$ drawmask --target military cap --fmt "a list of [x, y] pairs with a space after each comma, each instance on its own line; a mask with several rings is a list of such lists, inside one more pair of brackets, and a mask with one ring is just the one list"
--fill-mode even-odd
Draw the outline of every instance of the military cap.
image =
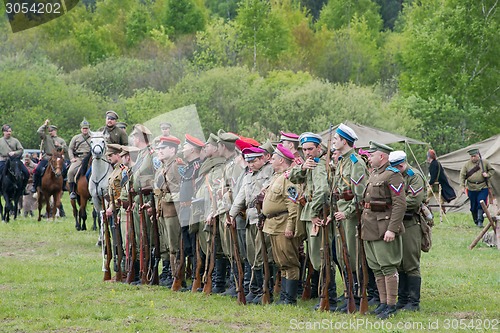
[[348, 126], [342, 123], [337, 127], [336, 132], [339, 136], [352, 143], [358, 139], [358, 138], [355, 132]]
[[278, 144], [274, 152], [276, 154], [290, 161], [293, 161], [295, 158], [294, 154], [280, 143], [281, 144]]
[[260, 148], [264, 149], [267, 153], [272, 154], [274, 153], [275, 149], [275, 148], [270, 140], [268, 139], [265, 143], [259, 146]]
[[219, 141], [219, 137], [213, 133], [210, 133], [210, 135], [206, 143], [207, 144], [215, 145], [216, 146]]
[[299, 142], [299, 135], [298, 135], [294, 133], [288, 133], [281, 131], [280, 132], [280, 142], [284, 141]]
[[107, 144], [107, 149], [106, 154], [109, 155], [116, 154], [120, 154], [122, 150], [122, 146], [118, 144]]
[[188, 134], [185, 134], [185, 143], [188, 143], [193, 146], [199, 148], [203, 148], [205, 145], [205, 143], [197, 138]]
[[167, 122], [161, 122], [160, 125], [160, 129], [163, 129], [161, 130], [171, 128], [172, 124], [171, 126], [171, 123]]
[[119, 118], [117, 113], [115, 111], [111, 110], [110, 110], [106, 112], [106, 117], [112, 119], [117, 120]]
[[242, 152], [246, 161], [249, 162], [253, 161], [256, 158], [262, 156], [265, 152], [265, 150], [261, 148], [257, 147], [250, 147], [243, 149], [243, 151]]
[[235, 141], [237, 142], [242, 141], [251, 146], [257, 147], [261, 144], [259, 142], [254, 139], [246, 137], [241, 136], [239, 140]]
[[123, 122], [117, 122], [116, 125], [116, 127], [120, 128], [125, 130], [127, 127], [128, 126], [127, 123]]
[[368, 150], [368, 152], [372, 153], [376, 151], [379, 151], [388, 154], [393, 151], [393, 148], [392, 148], [388, 146], [374, 141], [370, 141], [370, 146]]
[[321, 136], [317, 134], [310, 132], [304, 132], [306, 133], [302, 133], [299, 137], [299, 140], [301, 145], [308, 142], [314, 142], [312, 143], [320, 144], [322, 140]]
[[145, 126], [141, 124], [136, 124], [135, 126], [134, 124], [133, 130], [131, 134], [132, 135], [141, 135], [145, 134], [148, 135], [152, 135], [152, 132]]
[[25, 160], [31, 160], [31, 155], [28, 153], [26, 153], [24, 157]]
[[134, 146], [121, 146], [121, 151], [120, 156], [124, 156], [131, 153], [135, 153], [139, 151], [140, 149]]
[[49, 125], [48, 128], [49, 131], [56, 130], [57, 130], [57, 126], [53, 125]]
[[170, 135], [168, 136], [164, 136], [160, 137], [160, 140], [156, 148], [161, 149], [159, 148], [170, 147], [178, 147], [179, 143], [180, 145], [180, 141], [177, 137]]
[[89, 123], [86, 119], [85, 117], [82, 122], [80, 124], [80, 128], [90, 128], [90, 124]]
[[389, 162], [391, 166], [396, 166], [406, 161], [406, 153], [403, 151], [394, 151], [389, 153]]
[[470, 149], [466, 152], [471, 156], [478, 155], [479, 153], [479, 149], [477, 148], [473, 148], [471, 149]]
[[240, 137], [235, 134], [230, 132], [226, 132], [222, 130], [219, 130], [217, 135], [219, 138], [219, 142], [227, 147], [235, 148], [235, 141], [239, 139], [239, 138]]

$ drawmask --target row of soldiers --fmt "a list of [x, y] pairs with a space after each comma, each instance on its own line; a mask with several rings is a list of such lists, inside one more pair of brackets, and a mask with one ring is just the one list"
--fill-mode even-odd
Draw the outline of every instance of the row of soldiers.
[[[320, 135], [308, 132], [299, 134], [281, 132], [280, 142], [275, 145], [269, 141], [261, 146], [257, 141], [221, 130], [211, 134], [206, 142], [186, 134], [183, 141], [171, 135], [162, 136], [153, 144], [151, 131], [143, 125], [134, 125], [130, 145], [109, 144], [107, 155], [115, 170], [109, 180], [109, 204], [106, 215], [114, 234], [122, 229], [127, 242], [117, 242], [113, 235], [115, 253], [124, 252], [126, 259], [115, 262], [116, 280], [123, 280], [122, 271], [133, 272], [128, 281], [137, 284], [151, 282], [151, 267], [158, 268], [158, 264], [141, 263], [146, 255], [150, 263], [161, 259], [162, 266], [158, 284], [171, 287], [177, 278], [185, 289], [183, 269], [190, 271], [187, 276], [199, 281], [203, 269], [202, 290], [233, 296], [245, 293], [242, 302], [259, 304], [268, 302], [266, 295], [274, 284], [281, 285], [279, 304], [296, 304], [298, 292], [307, 286], [303, 282], [308, 269], [312, 290], [328, 307], [318, 305], [322, 310], [352, 312], [370, 297], [369, 304], [378, 304], [374, 312], [381, 319], [387, 318], [399, 309], [418, 310], [420, 301], [420, 244], [422, 236], [419, 209], [425, 197], [423, 176], [408, 165], [405, 153], [372, 141], [367, 154], [370, 172], [365, 161], [355, 150], [356, 132], [342, 123], [325, 145]], [[336, 265], [343, 279], [344, 298], [338, 297], [335, 279]], [[120, 223], [120, 208], [127, 208], [127, 225]]]

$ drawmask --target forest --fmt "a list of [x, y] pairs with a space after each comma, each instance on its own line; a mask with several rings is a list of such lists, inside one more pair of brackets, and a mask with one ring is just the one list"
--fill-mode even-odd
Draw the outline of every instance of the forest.
[[263, 141], [280, 130], [300, 133], [306, 131], [319, 132], [334, 124], [347, 120], [409, 136], [429, 143], [440, 155], [500, 133], [499, 109], [500, 67], [499, 0], [118, 0], [82, 0], [63, 16], [37, 27], [13, 34], [6, 14], [0, 21], [0, 123], [9, 123], [25, 148], [36, 148], [40, 143], [35, 131], [47, 118], [59, 127], [58, 135], [69, 141], [79, 130], [79, 124], [85, 116], [95, 130], [104, 125], [105, 111], [112, 109], [129, 125], [145, 122], [151, 118], [186, 105], [195, 104], [206, 136], [220, 128]]

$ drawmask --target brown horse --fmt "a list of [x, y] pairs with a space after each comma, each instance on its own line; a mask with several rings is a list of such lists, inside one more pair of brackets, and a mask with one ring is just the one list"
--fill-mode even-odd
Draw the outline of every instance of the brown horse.
[[[89, 153], [82, 161], [80, 168], [77, 175], [76, 188], [77, 200], [72, 199], [71, 203], [73, 210], [73, 215], [75, 219], [75, 227], [77, 231], [83, 230], [87, 230], [86, 224], [87, 214], [86, 207], [88, 202], [91, 197], [88, 188], [88, 181], [86, 175], [87, 171], [92, 159]], [[77, 203], [78, 205], [79, 208], [77, 208]]]
[[[44, 201], [46, 205], [47, 219], [50, 215], [55, 221], [56, 211], [59, 206], [60, 206], [63, 189], [63, 178], [62, 173], [64, 161], [64, 158], [60, 152], [54, 152], [49, 161], [42, 177], [41, 181], [41, 185], [38, 189], [38, 213], [39, 211], [38, 221], [41, 221], [41, 212]], [[52, 215], [48, 212], [51, 206], [50, 199], [53, 198]]]

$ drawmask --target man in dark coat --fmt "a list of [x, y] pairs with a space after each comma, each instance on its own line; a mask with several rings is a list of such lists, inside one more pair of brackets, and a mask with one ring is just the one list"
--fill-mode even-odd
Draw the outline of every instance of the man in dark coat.
[[[433, 191], [435, 191], [434, 187], [437, 185], [441, 185], [441, 202], [446, 201], [448, 203], [456, 198], [456, 194], [454, 190], [449, 183], [448, 179], [442, 166], [436, 158], [436, 154], [434, 150], [429, 149], [427, 156], [427, 161], [429, 164], [429, 169], [430, 177], [429, 184], [433, 187]], [[428, 198], [432, 197], [432, 193], [429, 189], [428, 194]]]

